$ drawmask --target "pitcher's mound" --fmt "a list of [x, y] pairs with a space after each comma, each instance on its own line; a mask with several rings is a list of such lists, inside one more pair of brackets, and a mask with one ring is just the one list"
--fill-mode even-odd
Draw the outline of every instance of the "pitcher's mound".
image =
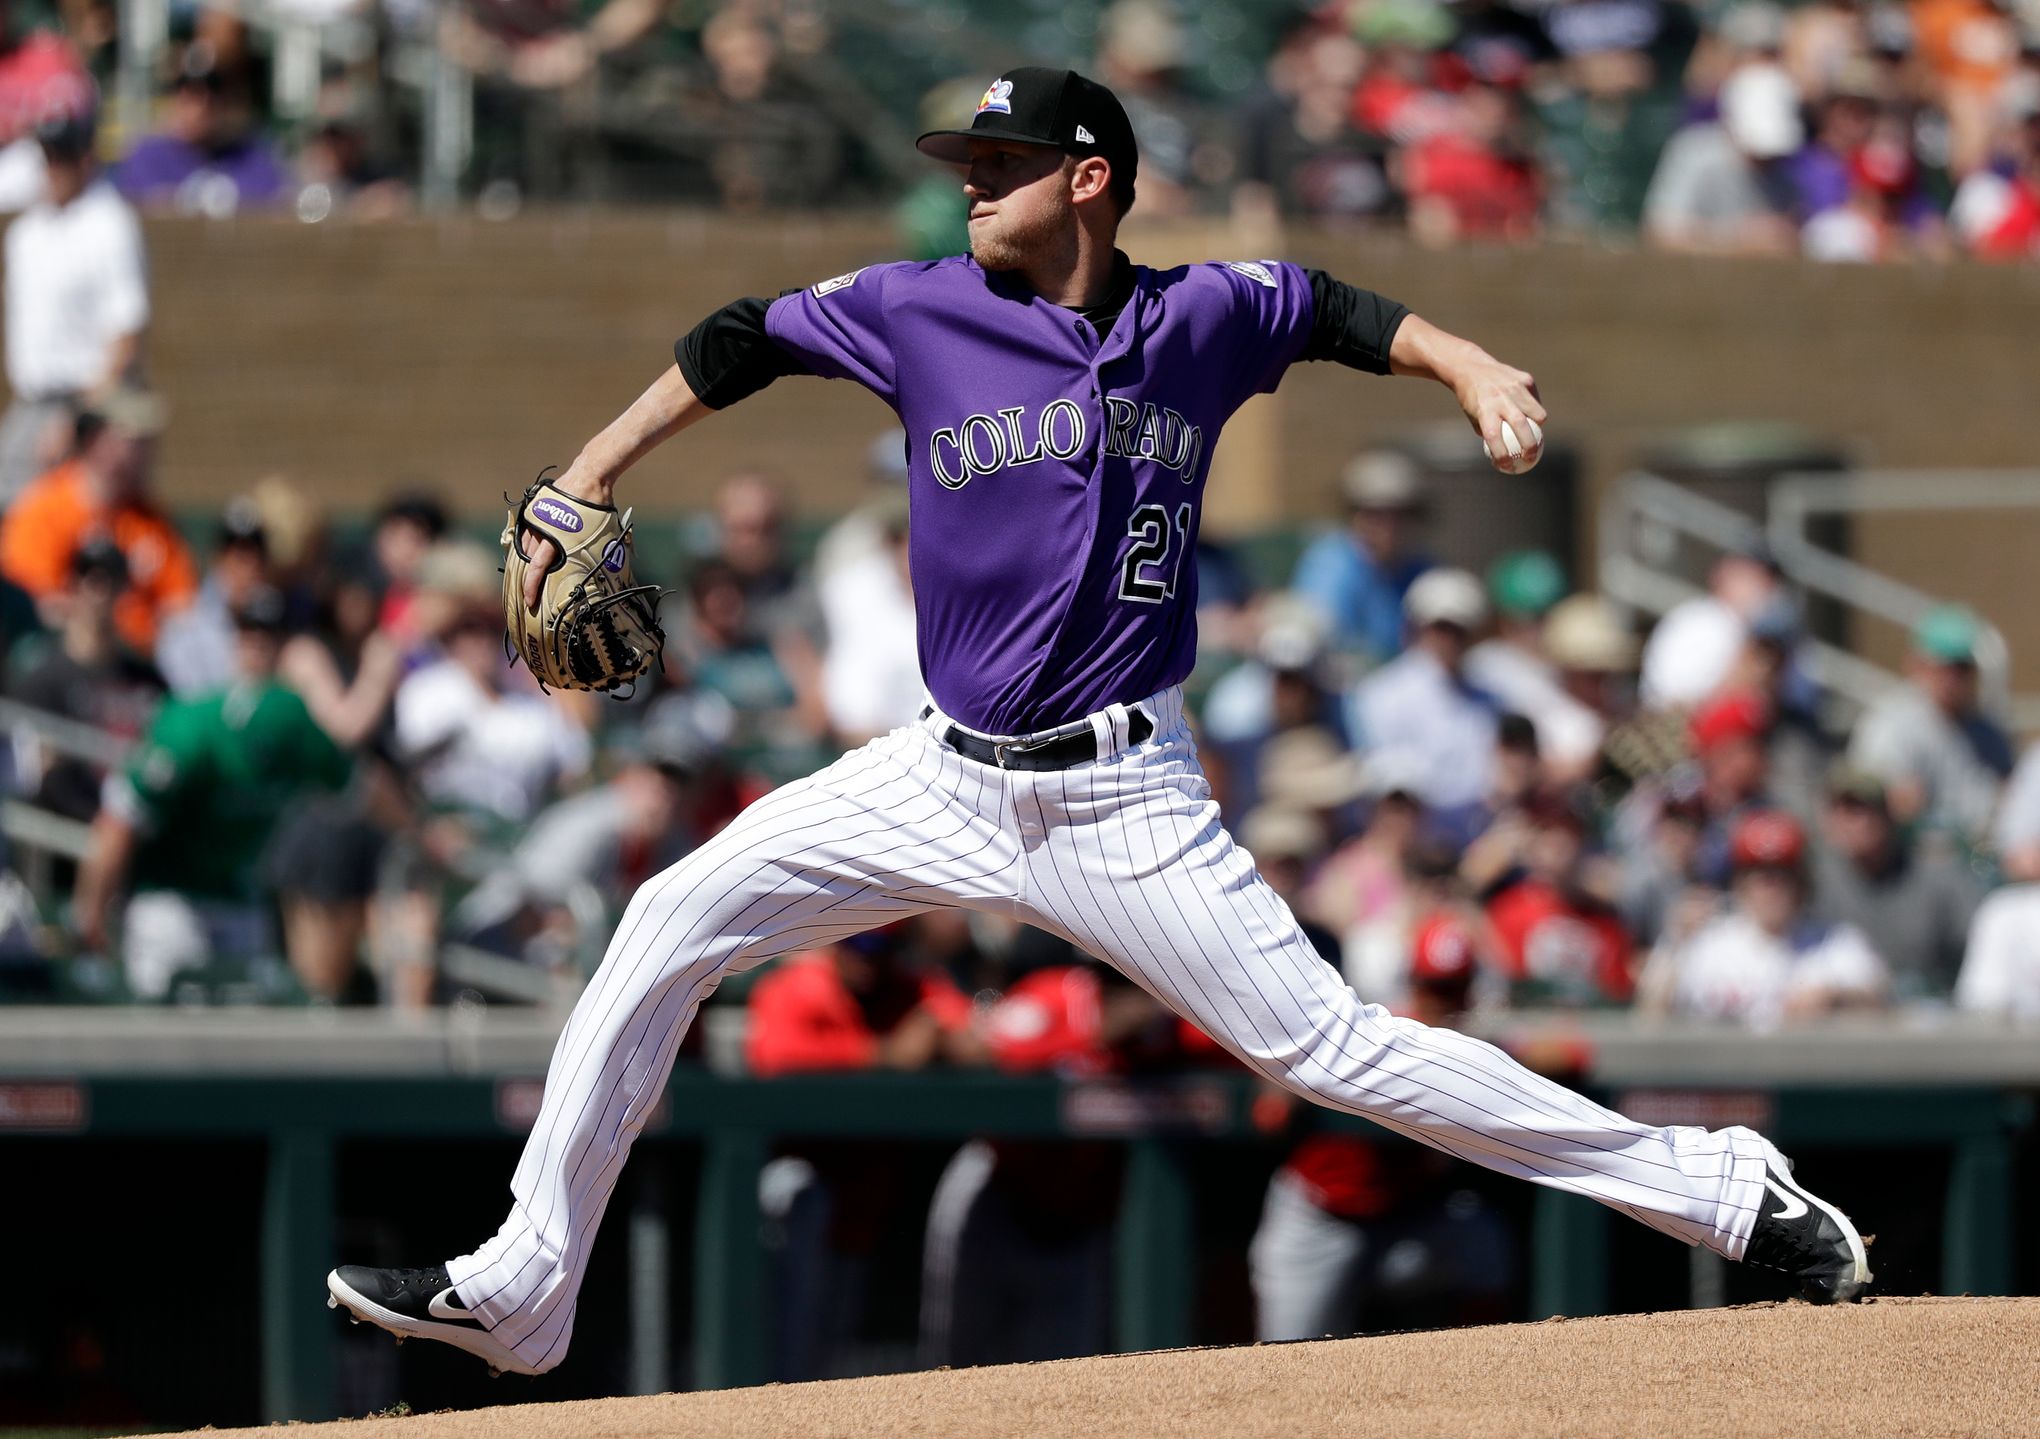
[[348, 1423], [343, 1437], [296, 1425], [292, 1439], [794, 1439], [929, 1435], [929, 1439], [1201, 1439], [1205, 1436], [1346, 1436], [1588, 1439], [1592, 1436], [1711, 1436], [2032, 1435], [2040, 1406], [2040, 1299], [1885, 1299], [1829, 1310], [1795, 1303], [1215, 1350], [1193, 1350], [716, 1392], [516, 1407]]

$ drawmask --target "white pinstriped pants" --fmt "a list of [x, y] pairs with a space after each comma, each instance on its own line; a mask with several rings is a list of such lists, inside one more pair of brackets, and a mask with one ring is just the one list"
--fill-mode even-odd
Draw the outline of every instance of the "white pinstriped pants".
[[514, 1208], [495, 1238], [447, 1266], [460, 1296], [523, 1361], [542, 1371], [564, 1357], [590, 1246], [632, 1142], [667, 1080], [682, 1033], [722, 975], [932, 908], [958, 906], [1014, 915], [1112, 963], [1236, 1054], [1249, 1068], [1314, 1102], [1365, 1117], [1462, 1159], [1600, 1201], [1678, 1239], [1740, 1257], [1762, 1195], [1761, 1141], [1748, 1129], [1657, 1128], [1633, 1123], [1526, 1069], [1490, 1045], [1364, 1004], [1316, 954], [1285, 907], [1222, 827], [1184, 718], [1177, 689], [1145, 701], [1156, 734], [1126, 749], [1124, 706], [1066, 728], [1095, 731], [1104, 760], [1061, 771], [1004, 771], [965, 760], [935, 738], [949, 722], [939, 714], [885, 736], [755, 803], [718, 836], [638, 890], [556, 1046], [539, 1116], [512, 1181]]

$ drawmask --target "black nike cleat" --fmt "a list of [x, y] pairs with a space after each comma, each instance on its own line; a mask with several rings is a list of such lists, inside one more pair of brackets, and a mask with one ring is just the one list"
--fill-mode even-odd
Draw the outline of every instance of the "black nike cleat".
[[533, 1374], [540, 1372], [519, 1360], [512, 1350], [492, 1337], [486, 1324], [463, 1306], [444, 1266], [422, 1269], [382, 1269], [347, 1264], [329, 1273], [329, 1307], [345, 1307], [358, 1321], [365, 1320], [393, 1333], [400, 1345], [407, 1337], [420, 1337], [447, 1343], [482, 1358], [493, 1376], [506, 1372]]
[[1849, 1219], [1837, 1208], [1807, 1191], [1793, 1179], [1788, 1161], [1766, 1141], [1766, 1169], [1762, 1204], [1742, 1262], [1786, 1273], [1797, 1281], [1799, 1295], [1811, 1304], [1856, 1303], [1872, 1280], [1863, 1241]]

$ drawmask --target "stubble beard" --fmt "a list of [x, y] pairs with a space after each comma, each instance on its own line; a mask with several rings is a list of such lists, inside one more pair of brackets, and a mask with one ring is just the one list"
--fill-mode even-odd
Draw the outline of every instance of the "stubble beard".
[[1074, 242], [1072, 218], [1075, 209], [1066, 202], [1041, 206], [1033, 215], [1015, 221], [1002, 214], [988, 226], [977, 227], [995, 233], [972, 233], [970, 239], [972, 257], [986, 271], [1006, 271], [1032, 268], [1053, 256], [1058, 249]]

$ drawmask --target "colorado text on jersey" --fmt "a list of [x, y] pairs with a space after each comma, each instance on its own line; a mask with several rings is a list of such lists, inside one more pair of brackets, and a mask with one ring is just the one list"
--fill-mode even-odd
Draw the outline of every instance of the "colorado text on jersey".
[[[974, 413], [957, 426], [938, 429], [930, 437], [930, 465], [935, 476], [946, 487], [959, 490], [974, 477], [1048, 457], [1065, 461], [1079, 454], [1085, 443], [1085, 418], [1079, 406], [1069, 399], [1056, 399], [1045, 406], [1031, 423], [1025, 406], [1001, 408], [995, 417]], [[1172, 409], [1107, 395], [1104, 400], [1108, 419], [1104, 450], [1107, 455], [1150, 459], [1188, 483], [1194, 478], [1203, 447], [1203, 431]]]

